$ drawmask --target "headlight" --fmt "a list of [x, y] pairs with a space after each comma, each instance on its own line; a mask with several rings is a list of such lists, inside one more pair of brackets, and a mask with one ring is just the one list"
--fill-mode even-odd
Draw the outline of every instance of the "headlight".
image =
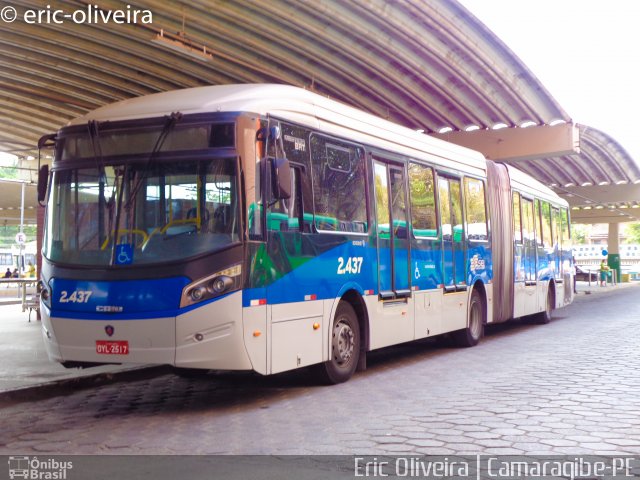
[[241, 285], [241, 266], [240, 264], [231, 267], [195, 281], [186, 286], [183, 290], [180, 305], [181, 308], [214, 298], [232, 291], [239, 289]]
[[210, 285], [213, 292], [217, 294], [221, 294], [230, 289], [233, 285], [233, 280], [230, 276], [222, 275], [214, 278]]
[[49, 288], [44, 283], [41, 279], [37, 284], [37, 291], [39, 294], [41, 299], [46, 306], [50, 308], [51, 304], [50, 303], [50, 298], [51, 296]]

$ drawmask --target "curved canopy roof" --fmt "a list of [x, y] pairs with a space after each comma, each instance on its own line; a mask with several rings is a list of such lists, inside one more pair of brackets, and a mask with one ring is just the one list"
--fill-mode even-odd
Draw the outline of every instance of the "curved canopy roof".
[[[117, 0], [57, 2], [49, 11], [59, 8], [67, 15], [82, 11], [77, 17], [98, 20], [79, 24], [66, 17], [62, 22], [25, 22], [25, 13], [42, 7], [39, 2], [17, 1], [15, 22], [0, 22], [0, 125], [0, 151], [32, 156], [39, 136], [55, 131], [71, 119], [107, 103], [142, 95], [187, 87], [234, 83], [282, 83], [301, 86], [411, 128], [431, 133], [445, 128], [460, 132], [470, 128], [491, 129], [497, 125], [515, 128], [524, 125], [547, 125], [559, 122], [571, 123], [570, 117], [539, 82], [530, 70], [488, 29], [455, 0], [394, 1], [378, 0], [286, 0], [217, 2], [201, 0], [191, 2], [144, 0], [130, 7]], [[581, 154], [568, 158], [531, 160], [517, 164], [547, 185], [556, 185], [574, 195], [568, 198], [575, 206], [583, 195], [572, 190], [586, 183], [614, 185], [624, 177], [631, 186], [640, 178], [640, 170], [619, 145], [603, 133], [582, 126]], [[137, 12], [136, 23], [101, 22], [101, 18], [121, 9], [130, 21]]]

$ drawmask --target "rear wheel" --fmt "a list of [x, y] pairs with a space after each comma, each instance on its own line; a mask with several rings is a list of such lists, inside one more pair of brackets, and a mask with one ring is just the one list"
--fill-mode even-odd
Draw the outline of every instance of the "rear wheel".
[[354, 310], [351, 305], [345, 302], [341, 301], [338, 306], [333, 323], [331, 341], [331, 358], [326, 362], [317, 366], [317, 372], [320, 379], [323, 383], [334, 384], [345, 382], [352, 376], [356, 369], [358, 362], [360, 351], [360, 331], [357, 317]]
[[453, 339], [458, 346], [465, 347], [471, 347], [476, 345], [482, 337], [484, 333], [485, 313], [484, 304], [480, 294], [476, 289], [472, 293], [469, 306], [469, 315], [467, 328], [457, 331], [453, 333]]
[[541, 313], [536, 314], [535, 319], [537, 323], [542, 324], [547, 324], [551, 321], [553, 312], [555, 305], [555, 298], [554, 293], [551, 284], [548, 289], [545, 306], [545, 308]]

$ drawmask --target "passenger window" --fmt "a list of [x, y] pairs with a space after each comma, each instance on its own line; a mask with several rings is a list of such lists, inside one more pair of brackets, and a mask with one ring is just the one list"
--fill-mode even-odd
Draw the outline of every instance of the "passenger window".
[[522, 231], [521, 211], [520, 206], [520, 194], [514, 191], [513, 196], [513, 219], [514, 237], [514, 241], [518, 244], [522, 244], [522, 238], [523, 240]]
[[563, 245], [569, 245], [571, 236], [568, 211], [566, 208], [561, 208], [562, 238]]
[[535, 202], [535, 210], [534, 214], [536, 221], [536, 233], [537, 245], [542, 246], [543, 244], [543, 232], [542, 223], [543, 225], [542, 219], [541, 204], [540, 200], [536, 199]]
[[312, 134], [311, 139], [311, 158], [313, 174], [315, 227], [319, 230], [367, 233], [367, 206], [365, 190], [365, 159], [364, 150], [360, 147], [334, 139]]
[[297, 202], [293, 213], [296, 220], [302, 218], [302, 227], [299, 229], [305, 232], [310, 232], [313, 221], [313, 201], [310, 158], [308, 142], [310, 133], [307, 129], [294, 125], [281, 123], [283, 150], [292, 167], [293, 179], [293, 186], [292, 195]]
[[553, 228], [553, 236], [555, 244], [560, 248], [563, 242], [562, 235], [562, 229], [560, 213], [558, 208], [552, 208]]
[[522, 216], [523, 234], [523, 242], [527, 242], [529, 244], [533, 244], [535, 240], [534, 224], [533, 205], [532, 201], [521, 197]]
[[434, 176], [432, 168], [417, 164], [411, 163], [409, 167], [409, 186], [410, 194], [411, 214], [413, 233], [415, 237], [437, 237], [438, 234], [435, 201], [434, 180]]
[[542, 232], [543, 244], [546, 249], [551, 249], [553, 246], [553, 237], [551, 227], [552, 224], [551, 219], [551, 210], [550, 206], [548, 202], [541, 202], [542, 209], [541, 214], [543, 226]]
[[468, 236], [469, 240], [476, 241], [484, 241], [488, 240], [488, 232], [486, 218], [486, 208], [484, 182], [481, 180], [470, 178], [465, 178], [464, 183], [464, 187], [466, 210], [466, 216]]

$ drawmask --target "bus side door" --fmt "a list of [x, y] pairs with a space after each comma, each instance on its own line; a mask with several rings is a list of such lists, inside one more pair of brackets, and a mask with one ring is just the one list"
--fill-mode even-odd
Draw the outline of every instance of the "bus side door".
[[378, 256], [378, 276], [379, 298], [376, 307], [376, 312], [371, 317], [371, 328], [370, 345], [372, 349], [415, 339], [414, 310], [409, 273], [409, 233], [407, 201], [407, 185], [404, 164], [374, 159], [373, 164], [374, 188], [376, 216], [376, 236]]
[[445, 293], [466, 290], [465, 255], [465, 236], [462, 212], [461, 181], [457, 178], [438, 176], [438, 185], [442, 228], [443, 250], [443, 280]]

